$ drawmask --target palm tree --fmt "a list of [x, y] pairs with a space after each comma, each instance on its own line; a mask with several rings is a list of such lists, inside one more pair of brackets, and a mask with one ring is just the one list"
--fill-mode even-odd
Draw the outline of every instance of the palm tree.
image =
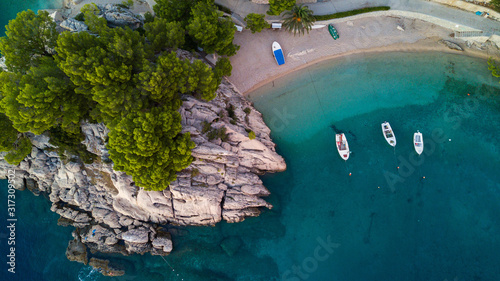
[[315, 21], [315, 19], [313, 15], [313, 11], [308, 8], [309, 7], [302, 4], [300, 5], [295, 5], [290, 11], [286, 11], [284, 15], [285, 17], [283, 24], [284, 28], [289, 31], [294, 33], [294, 37], [298, 31], [300, 37], [301, 32], [303, 35], [305, 31], [309, 32], [312, 26]]

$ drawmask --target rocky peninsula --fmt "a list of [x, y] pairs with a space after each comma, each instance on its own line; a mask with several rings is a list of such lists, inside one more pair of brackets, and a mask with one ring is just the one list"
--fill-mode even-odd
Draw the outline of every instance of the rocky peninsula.
[[[92, 265], [106, 275], [121, 275], [122, 271], [112, 268], [107, 261], [93, 257], [88, 253], [120, 253], [124, 255], [150, 252], [154, 255], [166, 255], [173, 250], [169, 228], [174, 225], [213, 225], [223, 220], [231, 223], [243, 221], [246, 217], [259, 215], [263, 208], [273, 208], [262, 198], [270, 194], [257, 176], [264, 173], [284, 171], [286, 167], [284, 159], [276, 153], [275, 146], [270, 137], [270, 130], [264, 122], [262, 116], [238, 91], [230, 82], [224, 79], [218, 88], [216, 98], [210, 101], [201, 100], [189, 95], [182, 96], [183, 103], [179, 111], [182, 117], [182, 133], [189, 132], [196, 146], [192, 151], [193, 161], [189, 167], [178, 173], [177, 179], [164, 191], [147, 191], [136, 185], [131, 176], [113, 169], [113, 163], [106, 148], [109, 130], [104, 124], [80, 123], [85, 139], [83, 143], [88, 151], [97, 156], [88, 164], [71, 157], [63, 157], [57, 153], [57, 148], [49, 142], [48, 134], [37, 135], [26, 133], [33, 145], [31, 152], [18, 166], [9, 165], [4, 159], [5, 153], [0, 153], [0, 178], [6, 178], [8, 170], [15, 170], [17, 189], [22, 190], [27, 188], [36, 195], [43, 194], [52, 202], [51, 210], [60, 215], [59, 225], [75, 227], [66, 254], [69, 259]], [[142, 19], [127, 10], [119, 9], [112, 5], [100, 7], [104, 16], [112, 26], [127, 26], [136, 27], [142, 24]], [[52, 15], [60, 31], [85, 32], [87, 26], [82, 22], [59, 15], [55, 11]], [[177, 49], [177, 56], [192, 62], [198, 54]]]
[[[228, 81], [223, 81], [214, 100], [207, 102], [186, 96], [181, 108], [183, 131], [191, 133], [191, 138], [197, 144], [191, 153], [195, 159], [189, 167], [178, 174], [178, 178], [166, 191], [145, 191], [134, 183], [131, 176], [113, 169], [113, 163], [107, 158], [106, 139], [108, 129], [102, 124], [81, 124], [86, 138], [84, 143], [89, 151], [99, 156], [91, 165], [63, 160], [54, 150], [46, 135], [30, 136], [33, 146], [31, 154], [16, 167], [0, 160], [0, 177], [5, 178], [8, 170], [14, 169], [17, 176], [23, 178], [24, 185], [20, 180], [17, 188], [22, 190], [26, 187], [36, 194], [45, 193], [52, 203], [51, 210], [60, 215], [59, 224], [75, 227], [74, 240], [69, 243], [68, 258], [87, 263], [87, 247], [93, 252], [130, 254], [150, 252], [157, 255], [165, 255], [172, 251], [172, 242], [168, 229], [169, 225], [213, 225], [223, 220], [230, 222], [239, 222], [250, 216], [258, 216], [263, 208], [273, 208], [262, 197], [270, 195], [257, 175], [269, 172], [278, 172], [287, 169], [284, 159], [275, 152], [275, 145], [269, 136], [270, 132], [261, 115]], [[206, 130], [207, 123], [211, 126], [210, 130], [226, 128], [227, 137], [209, 140]], [[255, 132], [255, 139], [249, 139], [247, 131]], [[190, 56], [190, 52], [179, 52], [179, 56]]]

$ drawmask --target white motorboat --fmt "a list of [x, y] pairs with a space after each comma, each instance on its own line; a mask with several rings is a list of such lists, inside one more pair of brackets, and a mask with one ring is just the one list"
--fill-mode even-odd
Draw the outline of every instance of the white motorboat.
[[349, 147], [347, 140], [344, 133], [340, 133], [342, 134], [336, 134], [336, 143], [337, 149], [342, 159], [347, 160], [348, 160], [350, 154]]
[[416, 134], [415, 132], [413, 138], [415, 150], [419, 155], [423, 152], [424, 146], [423, 138], [422, 133], [421, 133], [417, 130]]
[[392, 129], [389, 123], [390, 122], [385, 121], [385, 122], [381, 124], [384, 137], [389, 144], [394, 147], [396, 146], [396, 138]]

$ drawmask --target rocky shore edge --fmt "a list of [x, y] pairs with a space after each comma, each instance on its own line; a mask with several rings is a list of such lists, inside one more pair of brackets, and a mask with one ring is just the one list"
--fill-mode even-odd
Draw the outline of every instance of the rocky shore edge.
[[[223, 220], [233, 223], [243, 221], [246, 217], [259, 215], [262, 208], [273, 208], [263, 198], [271, 193], [264, 187], [258, 175], [268, 172], [280, 172], [286, 169], [285, 160], [275, 152], [275, 146], [270, 137], [270, 131], [264, 122], [261, 114], [225, 79], [218, 89], [216, 98], [208, 103], [186, 95], [181, 109], [183, 132], [189, 132], [196, 146], [192, 151], [193, 163], [186, 169], [180, 172], [176, 181], [172, 182], [169, 189], [162, 191], [145, 191], [136, 185], [130, 175], [114, 170], [105, 146], [108, 130], [103, 124], [82, 124], [87, 150], [97, 155], [92, 164], [86, 164], [80, 161], [62, 159], [49, 142], [49, 137], [45, 135], [30, 135], [33, 146], [31, 154], [17, 166], [9, 165], [3, 158], [4, 153], [0, 154], [0, 178], [6, 178], [7, 170], [15, 170], [17, 189], [22, 190], [26, 188], [37, 195], [44, 193], [52, 203], [51, 210], [61, 216], [57, 224], [76, 227], [73, 233], [74, 240], [69, 243], [67, 255], [70, 260], [88, 263], [88, 252], [132, 254], [150, 252], [154, 255], [166, 255], [173, 250], [169, 227], [191, 225], [213, 225]], [[192, 56], [189, 52], [179, 51], [179, 56]], [[215, 138], [208, 137], [215, 132], [220, 135]]]
[[[91, 124], [85, 122], [81, 124], [86, 149], [95, 155], [93, 163], [87, 164], [77, 158], [61, 156], [49, 141], [49, 136], [28, 134], [33, 144], [32, 152], [17, 166], [10, 165], [3, 159], [4, 153], [0, 153], [0, 178], [6, 178], [8, 170], [15, 170], [16, 188], [20, 190], [28, 189], [36, 195], [43, 194], [52, 202], [51, 211], [60, 215], [58, 225], [75, 227], [66, 254], [69, 260], [92, 265], [105, 275], [114, 276], [125, 274], [122, 269], [113, 267], [109, 262], [92, 256], [96, 253], [142, 254], [149, 252], [153, 255], [168, 255], [173, 249], [171, 229], [178, 226], [197, 225], [213, 225], [223, 220], [232, 223], [243, 221], [247, 217], [258, 216], [263, 208], [273, 208], [262, 198], [270, 194], [258, 176], [265, 173], [285, 171], [286, 167], [284, 159], [276, 153], [275, 146], [270, 137], [270, 130], [264, 122], [261, 114], [240, 93], [230, 82], [224, 79], [217, 91], [217, 97], [209, 102], [184, 95], [181, 109], [183, 132], [189, 132], [196, 146], [192, 151], [194, 160], [189, 167], [178, 173], [177, 179], [165, 191], [145, 191], [135, 184], [131, 176], [114, 170], [106, 146], [108, 130], [104, 124]], [[117, 8], [113, 4], [100, 7], [110, 25], [136, 27], [142, 24], [142, 19], [127, 10]], [[60, 29], [81, 32], [87, 29], [83, 22], [79, 22], [71, 18], [58, 18], [57, 12], [52, 14]], [[193, 60], [200, 55], [177, 49], [177, 57]]]

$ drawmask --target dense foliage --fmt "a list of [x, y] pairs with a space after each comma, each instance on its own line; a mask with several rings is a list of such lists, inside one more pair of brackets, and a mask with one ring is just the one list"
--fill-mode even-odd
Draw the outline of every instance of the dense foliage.
[[333, 19], [346, 17], [353, 16], [359, 14], [372, 12], [377, 11], [383, 11], [390, 10], [390, 6], [379, 6], [377, 7], [370, 7], [364, 8], [348, 11], [331, 14], [323, 15], [318, 15], [314, 16], [317, 21], [320, 21]]
[[7, 162], [14, 165], [18, 165], [27, 155], [31, 153], [32, 148], [32, 144], [29, 138], [28, 138], [23, 135], [21, 135], [21, 137], [16, 140], [13, 144], [13, 147], [4, 157]]
[[65, 130], [60, 127], [52, 127], [48, 132], [50, 139], [51, 144], [57, 147], [56, 151], [57, 151], [62, 161], [76, 161], [80, 160], [85, 163], [90, 164], [95, 160], [98, 156], [88, 151], [86, 147], [82, 142], [85, 138], [83, 133], [81, 131], [73, 133]]
[[185, 31], [179, 22], [168, 22], [167, 20], [159, 18], [155, 18], [153, 22], [146, 23], [144, 26], [146, 32], [146, 36], [148, 40], [149, 40], [154, 51], [158, 52], [168, 48], [176, 49], [184, 45], [185, 41]]
[[11, 164], [16, 165], [20, 163], [31, 151], [31, 143], [28, 139], [21, 135], [21, 137], [17, 130], [13, 128], [12, 123], [6, 115], [0, 113], [0, 152], [8, 152], [4, 157], [7, 162]]
[[185, 134], [181, 134], [181, 117], [179, 113], [169, 108], [160, 107], [156, 107], [146, 112], [136, 112], [129, 114], [118, 123], [109, 134], [109, 141], [110, 155], [115, 164], [115, 168], [126, 172], [134, 176], [134, 180], [140, 185], [148, 189], [157, 190], [162, 190], [168, 187], [169, 183], [176, 179], [176, 172], [186, 168], [191, 162], [191, 149], [194, 148], [194, 144], [190, 139], [189, 133]]
[[55, 46], [58, 33], [56, 31], [56, 25], [49, 16], [48, 12], [44, 11], [40, 11], [36, 15], [32, 10], [19, 12], [16, 19], [10, 21], [6, 28], [6, 37], [0, 37], [0, 51], [6, 59], [5, 63], [10, 71], [24, 73], [32, 66], [37, 66], [41, 58], [51, 54], [51, 51]]
[[86, 109], [86, 102], [83, 97], [74, 93], [74, 86], [68, 78], [57, 66], [53, 59], [49, 57], [41, 58], [39, 67], [31, 67], [29, 71], [24, 75], [17, 73], [5, 72], [0, 74], [0, 81], [3, 83], [2, 92], [3, 97], [0, 104], [4, 111], [13, 123], [14, 128], [21, 132], [32, 132], [36, 134], [40, 134], [54, 126], [61, 126], [69, 131], [79, 131], [79, 122], [85, 113]]
[[308, 34], [315, 21], [315, 19], [313, 15], [313, 11], [308, 8], [308, 6], [300, 5], [296, 5], [289, 11], [284, 14], [285, 18], [283, 22], [283, 26], [287, 31], [293, 32], [295, 36], [297, 32], [300, 36], [301, 32], [303, 35], [306, 30]]
[[500, 11], [500, 0], [492, 0], [488, 3], [491, 5], [494, 10], [499, 11]]
[[269, 0], [270, 8], [268, 12], [267, 10], [267, 14], [272, 15], [280, 15], [283, 11], [291, 9], [296, 3], [296, 0]]
[[490, 57], [488, 60], [488, 69], [493, 73], [491, 74], [495, 77], [500, 77], [500, 63]]
[[[192, 162], [191, 149], [195, 147], [188, 133], [181, 133], [181, 117], [178, 111], [182, 103], [181, 94], [188, 94], [208, 100], [213, 99], [223, 76], [231, 74], [231, 66], [227, 58], [221, 58], [213, 69], [199, 60], [180, 59], [174, 51], [185, 44], [188, 39], [208, 51], [230, 55], [236, 52], [237, 46], [233, 45], [234, 27], [230, 20], [221, 18], [212, 1], [158, 1], [155, 11], [162, 17], [152, 18], [145, 25], [142, 34], [129, 28], [109, 28], [105, 17], [99, 17], [99, 8], [94, 4], [84, 5], [81, 18], [89, 27], [89, 32], [56, 34], [53, 20], [44, 13], [23, 12], [10, 22], [7, 37], [1, 39], [0, 48], [8, 63], [9, 72], [0, 72], [0, 151], [10, 151], [5, 157], [10, 163], [18, 164], [31, 150], [31, 142], [22, 132], [47, 133], [61, 155], [74, 156], [86, 163], [92, 162], [96, 156], [88, 152], [82, 143], [83, 135], [79, 125], [82, 121], [103, 122], [110, 129], [108, 147], [115, 169], [124, 171], [133, 177], [135, 182], [147, 190], [164, 190], [176, 177], [176, 173], [188, 166]], [[185, 18], [181, 8], [186, 10], [189, 17]], [[38, 26], [44, 27], [44, 32], [38, 31]]]
[[231, 56], [235, 54], [239, 47], [233, 43], [235, 29], [234, 24], [230, 18], [224, 17], [222, 12], [218, 10], [214, 4], [214, 0], [188, 0], [184, 1], [172, 0], [158, 0], [157, 3], [153, 8], [157, 16], [169, 23], [175, 22], [179, 23], [181, 27], [187, 31], [186, 35], [184, 48], [188, 48], [197, 46], [203, 49], [208, 54], [214, 53]]
[[269, 28], [270, 24], [264, 19], [265, 15], [253, 13], [249, 13], [244, 19], [247, 24], [246, 28], [251, 30], [252, 33], [259, 32], [260, 32], [265, 28]]

